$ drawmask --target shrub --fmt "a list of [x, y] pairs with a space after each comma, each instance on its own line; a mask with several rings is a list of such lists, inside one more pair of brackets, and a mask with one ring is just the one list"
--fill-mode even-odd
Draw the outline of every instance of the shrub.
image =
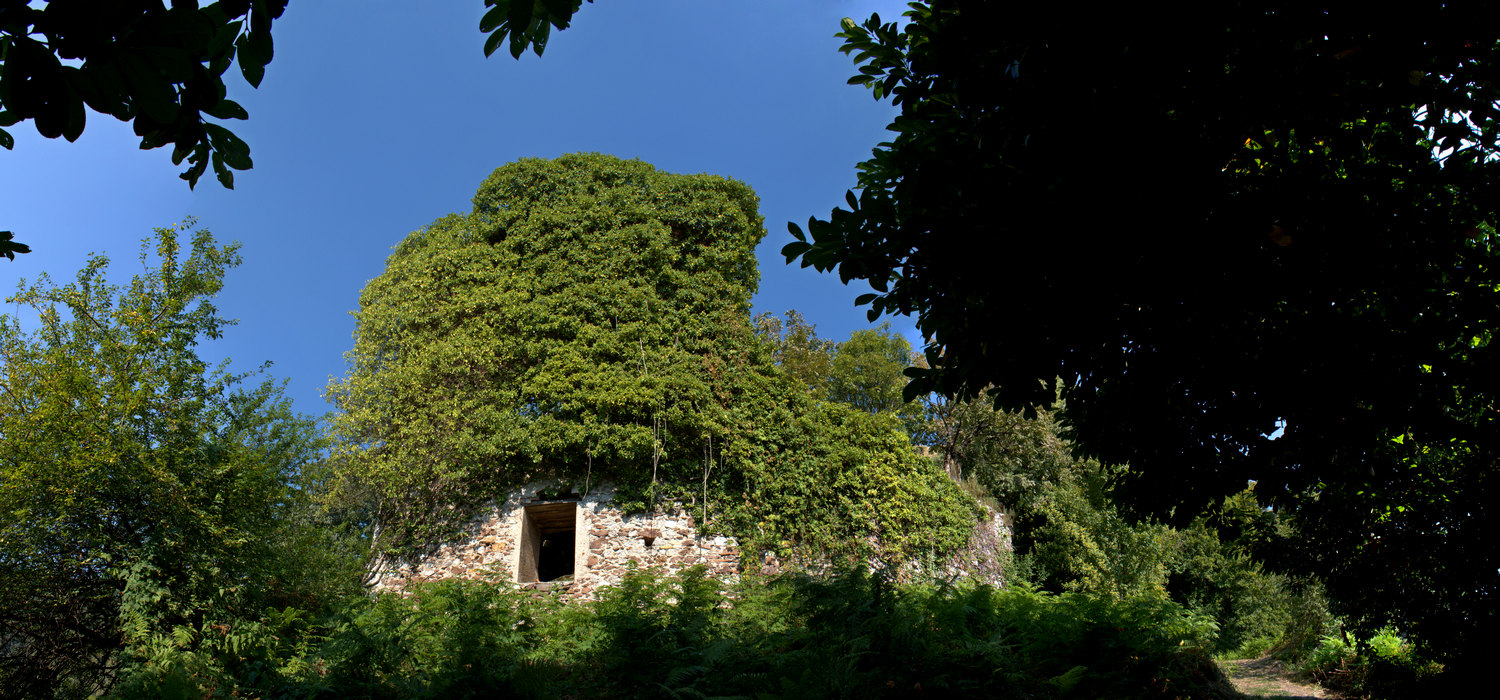
[[1442, 671], [1442, 666], [1422, 657], [1416, 644], [1391, 627], [1385, 627], [1360, 644], [1352, 644], [1345, 634], [1326, 635], [1305, 660], [1302, 668], [1324, 684], [1355, 694], [1392, 698], [1411, 697], [1427, 694], [1422, 685]]
[[414, 585], [405, 593], [349, 598], [343, 608], [318, 619], [288, 612], [234, 628], [218, 642], [183, 645], [155, 659], [154, 674], [131, 687], [141, 695], [380, 698], [547, 696], [638, 698], [726, 696], [777, 698], [956, 696], [1012, 698], [1099, 697], [1233, 697], [1202, 648], [1213, 641], [1213, 624], [1162, 597], [1114, 598], [959, 586], [902, 584], [857, 570], [823, 578], [793, 576], [743, 581], [728, 591], [699, 567], [669, 577], [649, 570], [630, 570], [618, 586], [602, 590], [597, 602], [566, 604], [488, 583], [453, 581]]

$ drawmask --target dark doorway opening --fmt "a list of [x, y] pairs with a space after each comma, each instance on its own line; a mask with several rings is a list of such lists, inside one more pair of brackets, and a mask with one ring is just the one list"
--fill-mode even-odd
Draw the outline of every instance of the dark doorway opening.
[[517, 581], [523, 583], [552, 581], [571, 577], [574, 573], [575, 552], [576, 502], [531, 504], [525, 507], [522, 528], [518, 576]]
[[538, 581], [551, 581], [574, 574], [574, 547], [575, 531], [571, 529], [565, 531], [542, 534], [537, 564], [538, 574]]

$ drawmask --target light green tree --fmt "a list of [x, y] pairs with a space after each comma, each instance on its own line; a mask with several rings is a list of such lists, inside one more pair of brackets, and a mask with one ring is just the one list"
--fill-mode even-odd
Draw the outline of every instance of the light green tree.
[[765, 340], [771, 344], [775, 361], [782, 371], [806, 387], [811, 394], [818, 397], [826, 397], [836, 345], [835, 341], [818, 337], [815, 325], [808, 323], [801, 313], [795, 310], [787, 310], [784, 321], [767, 312], [756, 317], [756, 328]]
[[888, 323], [882, 323], [878, 328], [854, 330], [849, 339], [838, 344], [834, 352], [829, 371], [827, 398], [872, 413], [885, 412], [900, 413], [908, 403], [903, 400], [902, 391], [907, 382], [903, 370], [919, 361], [909, 343], [899, 334], [892, 332]]
[[[322, 444], [313, 421], [293, 415], [277, 384], [241, 387], [244, 377], [209, 368], [194, 351], [201, 338], [218, 338], [228, 325], [210, 301], [222, 286], [225, 271], [240, 262], [236, 246], [217, 247], [208, 232], [186, 226], [157, 230], [154, 251], [142, 248], [143, 265], [153, 251], [159, 261], [122, 288], [106, 281], [107, 258], [95, 256], [71, 284], [55, 285], [45, 275], [6, 300], [37, 315], [33, 323], [0, 316], [0, 638], [0, 686], [23, 695], [86, 694], [107, 689], [135, 644], [216, 613], [229, 614], [307, 594], [325, 579], [316, 574], [299, 579], [276, 565], [280, 545], [299, 539], [288, 524], [298, 499], [288, 483], [317, 456]], [[315, 547], [302, 552], [326, 573], [331, 563]]]
[[902, 393], [907, 381], [903, 373], [908, 366], [922, 361], [905, 338], [891, 330], [889, 323], [882, 323], [877, 328], [855, 330], [847, 341], [837, 342], [819, 337], [814, 326], [807, 323], [798, 311], [789, 310], [784, 321], [764, 313], [756, 319], [757, 331], [771, 344], [778, 367], [808, 389], [811, 396], [873, 414], [887, 413], [899, 417], [913, 444], [931, 444], [931, 415], [935, 405], [932, 397], [906, 402]]

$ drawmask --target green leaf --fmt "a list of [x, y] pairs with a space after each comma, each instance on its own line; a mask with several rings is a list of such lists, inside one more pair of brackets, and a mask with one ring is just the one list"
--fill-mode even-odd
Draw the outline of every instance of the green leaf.
[[266, 0], [252, 0], [252, 5], [249, 17], [252, 31], [269, 31], [271, 27], [274, 17], [270, 11]]
[[241, 170], [246, 170], [253, 167], [249, 154], [250, 150], [248, 145], [229, 130], [216, 124], [206, 123], [202, 126], [212, 142], [213, 148], [217, 153], [222, 154], [223, 162], [234, 169]]
[[178, 143], [173, 150], [171, 158], [173, 164], [178, 165], [191, 153], [196, 144], [194, 141], [185, 140]]
[[788, 264], [795, 260], [796, 258], [805, 254], [813, 246], [801, 241], [788, 244], [782, 248], [781, 252], [785, 257]]
[[199, 143], [194, 149], [193, 153], [188, 160], [193, 165], [178, 176], [187, 181], [191, 189], [195, 188], [196, 182], [206, 170], [209, 163], [210, 144], [205, 141]]
[[573, 15], [581, 5], [581, 0], [541, 0], [551, 24], [560, 30], [567, 28]]
[[234, 181], [233, 172], [225, 164], [222, 152], [215, 151], [212, 155], [212, 164], [217, 178], [221, 185], [230, 190], [234, 189]]
[[248, 118], [248, 112], [241, 106], [232, 100], [226, 99], [221, 100], [210, 109], [203, 110], [204, 113], [215, 118], [222, 119], [234, 119], [243, 120]]
[[[25, 244], [13, 241], [13, 235], [11, 231], [0, 231], [0, 255], [10, 260], [14, 260], [16, 254], [23, 254], [31, 252], [30, 248]], [[0, 130], [0, 134], [5, 133]]]
[[67, 118], [63, 131], [64, 138], [70, 142], [74, 142], [81, 136], [86, 124], [86, 113], [83, 100], [76, 91], [69, 89], [67, 93]]
[[538, 18], [534, 20], [533, 25], [529, 34], [532, 42], [531, 46], [536, 56], [542, 56], [548, 41], [551, 30], [551, 25], [543, 18]]
[[257, 30], [252, 22], [251, 30], [239, 38], [235, 43], [242, 74], [252, 87], [258, 87], [264, 76], [265, 67], [273, 58], [273, 46], [271, 36], [268, 30]]
[[233, 21], [218, 27], [215, 31], [214, 36], [208, 47], [207, 54], [210, 59], [215, 60], [226, 57], [232, 57], [235, 50], [236, 40], [240, 35], [243, 25], [243, 21]]
[[486, 40], [484, 46], [484, 56], [489, 57], [497, 50], [501, 43], [505, 40], [506, 36], [505, 32], [496, 32], [489, 35]]
[[512, 37], [518, 36], [517, 32], [531, 26], [535, 7], [534, 3], [524, 0], [509, 2], [507, 9], [507, 21], [512, 32]]
[[799, 225], [794, 222], [788, 222], [787, 227], [790, 234], [799, 241], [805, 241], [806, 239], [804, 232]]
[[488, 11], [483, 16], [480, 23], [480, 32], [487, 34], [493, 32], [505, 22], [508, 12], [508, 0], [504, 0]]
[[150, 63], [138, 54], [126, 52], [118, 55], [118, 69], [127, 86], [131, 104], [136, 108], [137, 116], [142, 116], [159, 124], [169, 124], [175, 121], [180, 107], [170, 83], [152, 67]]
[[202, 7], [199, 10], [210, 23], [216, 26], [221, 26], [229, 22], [232, 18], [226, 8], [226, 3], [221, 1], [212, 3]]

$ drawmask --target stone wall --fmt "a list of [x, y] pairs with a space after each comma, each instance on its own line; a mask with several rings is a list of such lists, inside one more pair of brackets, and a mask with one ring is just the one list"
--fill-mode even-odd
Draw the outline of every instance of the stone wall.
[[945, 572], [950, 579], [972, 579], [998, 588], [1006, 585], [1007, 571], [1011, 564], [1013, 523], [1014, 515], [1008, 511], [991, 509], [988, 505], [981, 504], [984, 515], [976, 525], [966, 546], [954, 554], [947, 565]]
[[[526, 486], [469, 522], [464, 538], [441, 547], [435, 554], [415, 563], [403, 563], [379, 572], [374, 585], [377, 590], [398, 590], [410, 582], [458, 578], [514, 583], [524, 589], [559, 591], [569, 597], [590, 598], [601, 587], [616, 584], [633, 561], [639, 568], [656, 568], [671, 573], [700, 563], [714, 575], [731, 578], [739, 574], [739, 548], [732, 537], [699, 537], [692, 516], [679, 509], [655, 515], [623, 513], [612, 504], [614, 490], [607, 485], [584, 494], [557, 495], [549, 492], [558, 485], [542, 482]], [[534, 581], [541, 549], [542, 529], [565, 527], [558, 519], [559, 504], [576, 503], [574, 519], [573, 574], [570, 580]], [[545, 506], [552, 524], [539, 524], [543, 517], [528, 517], [528, 506], [534, 515]]]
[[[511, 583], [523, 589], [557, 592], [569, 598], [592, 598], [597, 589], [618, 583], [630, 565], [673, 573], [700, 563], [713, 575], [730, 580], [741, 574], [739, 546], [732, 537], [699, 537], [692, 516], [679, 508], [655, 515], [622, 513], [612, 502], [614, 491], [610, 486], [597, 487], [584, 494], [557, 495], [555, 483], [541, 482], [522, 488], [469, 523], [464, 537], [417, 563], [404, 563], [379, 572], [374, 585], [377, 590], [399, 590], [410, 582], [459, 578]], [[939, 567], [939, 575], [952, 580], [968, 578], [1003, 588], [1011, 547], [1011, 514], [985, 508], [985, 517], [977, 523], [967, 546]], [[573, 529], [573, 575], [565, 580], [537, 581], [544, 528], [566, 527], [559, 514], [567, 503], [575, 504], [571, 525]], [[761, 573], [774, 574], [789, 569], [816, 571], [827, 569], [826, 562], [781, 561], [767, 551], [756, 566]], [[896, 574], [901, 578], [922, 574], [920, 563], [912, 562]]]

